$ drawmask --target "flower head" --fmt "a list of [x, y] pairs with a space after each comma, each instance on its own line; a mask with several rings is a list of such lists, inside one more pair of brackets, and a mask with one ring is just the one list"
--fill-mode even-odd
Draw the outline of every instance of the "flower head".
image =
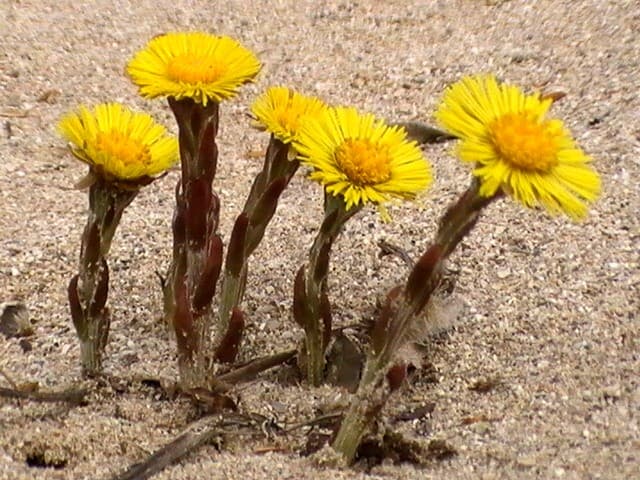
[[328, 109], [317, 118], [311, 119], [304, 124], [298, 138], [293, 145], [299, 153], [302, 162], [313, 168], [310, 178], [321, 183], [330, 194], [343, 196], [347, 209], [370, 202], [381, 206], [392, 197], [411, 199], [428, 187], [432, 180], [430, 167], [416, 143], [408, 140], [404, 128], [388, 126], [371, 114], [361, 114], [354, 108], [339, 107]]
[[110, 181], [122, 181], [134, 183], [139, 180], [144, 180], [161, 173], [178, 161], [178, 144], [174, 137], [168, 136], [164, 127], [154, 122], [150, 115], [143, 113], [134, 113], [118, 103], [108, 103], [96, 106], [92, 112], [84, 106], [79, 107], [78, 111], [69, 113], [60, 120], [58, 127], [60, 134], [69, 141], [72, 153], [80, 160], [88, 164], [93, 172]]
[[144, 49], [138, 52], [127, 66], [127, 71], [134, 83], [139, 87], [141, 95], [148, 98], [171, 97], [178, 99], [190, 98], [195, 102], [206, 106], [209, 101], [218, 102], [233, 97], [241, 85], [254, 79], [261, 67], [255, 55], [229, 36], [216, 36], [201, 32], [180, 32], [167, 34], [153, 38]]
[[600, 188], [600, 177], [590, 166], [590, 158], [576, 146], [561, 120], [547, 119], [546, 113], [554, 100], [542, 98], [539, 94], [526, 95], [517, 87], [498, 83], [493, 76], [465, 77], [447, 89], [442, 103], [436, 115], [442, 126], [461, 139], [458, 152], [461, 160], [476, 164], [474, 175], [481, 181], [480, 194], [489, 198], [501, 189], [527, 207], [543, 206], [552, 213], [563, 212], [574, 218], [582, 218], [587, 210], [583, 200], [592, 201], [598, 196]]
[[285, 144], [289, 144], [297, 137], [301, 127], [307, 119], [318, 116], [328, 107], [319, 99], [302, 95], [286, 87], [271, 87], [253, 103], [251, 110], [256, 119], [255, 126], [268, 131]]

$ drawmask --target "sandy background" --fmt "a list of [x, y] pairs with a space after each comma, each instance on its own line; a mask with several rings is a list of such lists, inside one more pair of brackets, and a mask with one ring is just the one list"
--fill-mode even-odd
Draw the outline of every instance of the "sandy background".
[[[60, 116], [82, 102], [120, 101], [148, 111], [175, 131], [173, 120], [164, 101], [143, 101], [123, 74], [126, 61], [154, 35], [168, 31], [198, 29], [234, 36], [256, 52], [265, 66], [256, 83], [222, 107], [218, 187], [223, 203], [221, 232], [226, 236], [262, 160], [255, 155], [266, 147], [266, 135], [249, 129], [248, 106], [269, 84], [286, 84], [335, 104], [346, 103], [393, 120], [433, 121], [432, 114], [444, 87], [467, 73], [492, 72], [522, 86], [546, 85], [569, 94], [553, 110], [564, 119], [603, 177], [603, 195], [582, 225], [525, 210], [507, 200], [493, 205], [452, 259], [450, 267], [459, 271], [455, 293], [465, 304], [454, 329], [429, 348], [438, 383], [419, 380], [389, 404], [390, 415], [434, 402], [434, 412], [421, 419], [398, 424], [401, 431], [419, 438], [445, 440], [459, 452], [455, 457], [419, 468], [386, 464], [367, 472], [320, 467], [297, 454], [305, 440], [303, 433], [272, 439], [231, 438], [221, 452], [207, 446], [156, 477], [160, 479], [518, 478], [617, 479], [640, 478], [639, 244], [640, 240], [640, 11], [637, 1], [578, 0], [574, 1], [273, 1], [66, 1], [0, 0], [0, 301], [21, 300], [29, 307], [34, 330], [27, 353], [18, 340], [0, 336], [0, 368], [19, 383], [38, 382], [41, 389], [61, 389], [79, 382], [78, 348], [67, 310], [66, 284], [75, 271], [87, 202], [86, 193], [69, 189], [86, 169], [67, 154], [53, 127]], [[105, 370], [119, 379], [119, 387], [85, 384], [93, 389], [87, 406], [76, 408], [0, 399], [0, 478], [109, 478], [171, 440], [195, 415], [186, 401], [166, 401], [161, 393], [134, 380], [142, 376], [176, 379], [174, 348], [161, 321], [160, 293], [154, 271], [166, 269], [170, 253], [170, 222], [177, 171], [145, 189], [126, 211], [112, 247], [110, 306], [114, 316]], [[341, 326], [367, 317], [383, 291], [407, 274], [397, 259], [377, 259], [377, 240], [384, 238], [417, 256], [425, 247], [443, 207], [468, 185], [468, 172], [451, 157], [448, 146], [427, 146], [425, 150], [437, 178], [423, 209], [392, 207], [393, 223], [381, 224], [373, 208], [353, 219], [336, 245], [330, 279], [336, 322]], [[321, 190], [300, 176], [294, 179], [253, 263], [245, 305], [251, 325], [242, 353], [243, 359], [291, 348], [303, 333], [289, 319], [293, 275], [304, 258], [320, 220]], [[345, 400], [345, 393], [329, 386], [314, 390], [283, 380], [276, 371], [242, 387], [237, 394], [242, 410], [263, 414], [283, 426], [305, 420]], [[468, 388], [481, 379], [499, 379], [499, 386], [483, 394]], [[62, 468], [32, 468], [26, 460], [39, 456]]]

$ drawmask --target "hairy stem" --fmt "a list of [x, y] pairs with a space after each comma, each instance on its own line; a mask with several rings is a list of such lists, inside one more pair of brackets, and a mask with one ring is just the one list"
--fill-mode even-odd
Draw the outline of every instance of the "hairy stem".
[[392, 290], [372, 332], [371, 347], [360, 384], [333, 444], [333, 448], [342, 454], [348, 463], [352, 462], [360, 442], [367, 428], [384, 406], [389, 395], [382, 394], [382, 390], [392, 391], [398, 386], [389, 381], [390, 390], [386, 388], [382, 382], [396, 354], [406, 340], [409, 331], [416, 317], [424, 309], [438, 285], [445, 260], [475, 225], [483, 208], [497, 198], [500, 194], [487, 198], [479, 195], [479, 182], [474, 179], [471, 185], [454, 204], [449, 207], [441, 219], [434, 241], [414, 266], [402, 291], [398, 289]]
[[192, 388], [204, 386], [210, 373], [209, 343], [213, 321], [212, 303], [222, 261], [222, 243], [217, 233], [219, 213], [219, 200], [213, 189], [213, 181], [216, 173], [218, 152], [216, 142], [218, 126], [218, 104], [212, 101], [206, 107], [189, 99], [177, 100], [169, 97], [169, 104], [178, 123], [181, 166], [181, 178], [176, 189], [176, 207], [173, 223], [173, 258], [168, 279], [164, 286], [165, 314], [168, 323], [174, 328], [178, 350], [180, 377], [183, 387]]
[[326, 289], [326, 285], [329, 268], [331, 248], [346, 221], [359, 211], [360, 207], [353, 207], [348, 211], [342, 197], [325, 194], [325, 218], [310, 250], [308, 263], [304, 277], [304, 288], [296, 289], [294, 296], [294, 304], [301, 305], [301, 308], [294, 308], [294, 314], [296, 321], [305, 329], [306, 373], [308, 382], [315, 386], [319, 386], [323, 379], [325, 360], [325, 350], [329, 341], [331, 326], [330, 307]]
[[98, 176], [90, 187], [89, 196], [89, 213], [82, 237], [78, 274], [71, 279], [68, 291], [72, 320], [80, 341], [81, 353], [81, 363], [83, 374], [90, 376], [100, 373], [102, 369], [103, 354], [107, 343], [110, 323], [109, 314], [106, 304], [109, 284], [109, 271], [106, 259], [109, 252], [112, 240], [124, 210], [138, 194], [138, 188], [121, 188], [116, 184], [107, 182]]

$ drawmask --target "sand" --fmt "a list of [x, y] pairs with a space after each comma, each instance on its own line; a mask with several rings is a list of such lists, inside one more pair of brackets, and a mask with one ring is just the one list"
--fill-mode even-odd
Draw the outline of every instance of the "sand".
[[[86, 169], [68, 154], [54, 127], [61, 115], [79, 105], [116, 100], [147, 111], [173, 131], [177, 130], [165, 102], [143, 100], [123, 73], [127, 60], [153, 36], [168, 31], [199, 29], [233, 36], [257, 53], [264, 67], [257, 81], [221, 107], [219, 171], [216, 182], [222, 201], [221, 230], [225, 238], [262, 160], [254, 154], [265, 149], [267, 136], [250, 128], [248, 106], [268, 85], [285, 84], [334, 104], [349, 104], [391, 120], [431, 122], [443, 88], [466, 74], [490, 72], [527, 88], [542, 87], [568, 94], [552, 108], [566, 123], [603, 178], [603, 193], [584, 222], [578, 224], [505, 201], [492, 205], [450, 261], [462, 310], [447, 333], [429, 341], [426, 355], [436, 374], [420, 378], [393, 398], [385, 412], [388, 417], [431, 403], [434, 411], [418, 419], [396, 423], [396, 428], [412, 439], [446, 441], [458, 454], [420, 466], [387, 462], [372, 468], [339, 469], [299, 455], [305, 444], [305, 428], [286, 436], [227, 436], [219, 449], [209, 444], [153, 478], [164, 479], [520, 478], [640, 479], [639, 245], [640, 241], [640, 10], [636, 1], [495, 1], [465, 0], [439, 1], [185, 1], [93, 2], [0, 0], [0, 302], [21, 301], [28, 307], [34, 334], [25, 339], [0, 337], [0, 369], [20, 385], [36, 381], [41, 391], [59, 390], [75, 385], [91, 389], [85, 407], [0, 399], [0, 479], [107, 479], [140, 461], [180, 433], [197, 414], [187, 400], [170, 400], [161, 390], [141, 384], [140, 377], [176, 381], [175, 349], [161, 320], [161, 298], [155, 271], [164, 271], [170, 259], [170, 224], [177, 170], [146, 188], [125, 212], [110, 254], [112, 329], [105, 367], [113, 382], [82, 382], [78, 362], [79, 349], [67, 309], [66, 284], [75, 272], [87, 205], [86, 193], [71, 189]], [[377, 298], [408, 273], [399, 259], [378, 257], [377, 241], [385, 239], [417, 257], [427, 244], [442, 210], [469, 183], [469, 171], [451, 155], [450, 145], [425, 146], [436, 180], [423, 206], [392, 206], [393, 223], [383, 224], [374, 209], [367, 209], [349, 223], [336, 245], [330, 279], [336, 325], [347, 325], [370, 317]], [[250, 324], [241, 355], [244, 360], [294, 347], [303, 335], [289, 317], [294, 272], [303, 261], [321, 217], [321, 189], [298, 174], [286, 192], [266, 238], [252, 262], [245, 307]], [[277, 370], [241, 386], [233, 395], [242, 411], [256, 413], [283, 428], [345, 403], [349, 394], [335, 387], [310, 388]], [[472, 386], [493, 379], [496, 386], [483, 393]]]

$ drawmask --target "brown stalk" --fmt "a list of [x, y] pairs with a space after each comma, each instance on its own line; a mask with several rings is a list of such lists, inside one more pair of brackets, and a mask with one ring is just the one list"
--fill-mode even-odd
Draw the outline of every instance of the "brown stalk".
[[453, 205], [448, 208], [439, 223], [439, 227], [434, 241], [412, 268], [402, 293], [398, 287], [390, 292], [386, 302], [372, 331], [372, 343], [360, 384], [336, 437], [332, 445], [334, 449], [341, 453], [348, 463], [352, 462], [362, 437], [369, 426], [384, 406], [390, 394], [399, 388], [406, 377], [406, 368], [401, 365], [390, 366], [397, 352], [406, 340], [415, 318], [429, 302], [433, 293], [439, 284], [444, 263], [450, 254], [475, 225], [483, 208], [501, 195], [482, 197], [479, 193], [479, 183], [475, 178], [469, 187]]

